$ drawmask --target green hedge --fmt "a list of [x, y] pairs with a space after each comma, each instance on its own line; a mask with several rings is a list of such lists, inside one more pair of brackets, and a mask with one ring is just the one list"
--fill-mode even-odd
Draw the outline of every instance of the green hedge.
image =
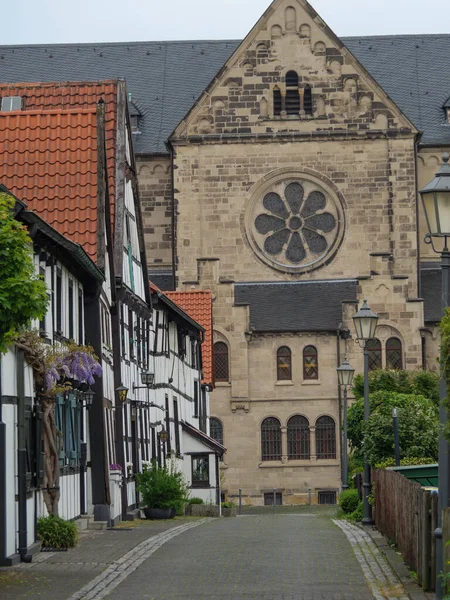
[[37, 533], [38, 539], [42, 541], [42, 546], [48, 548], [53, 548], [57, 549], [74, 547], [78, 539], [78, 534], [79, 534], [77, 526], [74, 522], [64, 520], [57, 516], [50, 516], [43, 518], [39, 518], [37, 524]]

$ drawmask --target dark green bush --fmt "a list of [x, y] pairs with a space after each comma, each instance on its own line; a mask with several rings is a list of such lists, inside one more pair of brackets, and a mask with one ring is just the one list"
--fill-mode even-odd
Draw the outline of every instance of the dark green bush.
[[48, 548], [65, 548], [74, 547], [78, 538], [78, 530], [77, 525], [73, 522], [64, 520], [57, 516], [50, 516], [43, 518], [39, 518], [37, 524], [37, 533], [38, 539], [42, 541], [42, 546]]
[[362, 521], [364, 514], [364, 503], [363, 501], [359, 501], [355, 510], [348, 515], [348, 519], [356, 521]]
[[198, 497], [188, 498], [188, 504], [204, 504], [203, 499], [202, 499]]
[[358, 491], [354, 489], [349, 489], [342, 492], [339, 497], [339, 504], [340, 508], [345, 512], [343, 513], [349, 514], [356, 510], [358, 506], [359, 498]]
[[153, 508], [171, 508], [176, 509], [177, 513], [181, 513], [187, 501], [187, 487], [182, 474], [173, 468], [160, 467], [153, 460], [151, 468], [146, 468], [143, 473], [137, 475], [138, 490], [140, 491], [144, 507]]

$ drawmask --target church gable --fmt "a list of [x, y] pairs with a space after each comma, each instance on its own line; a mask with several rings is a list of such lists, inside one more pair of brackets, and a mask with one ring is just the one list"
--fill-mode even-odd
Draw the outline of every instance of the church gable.
[[322, 135], [329, 133], [339, 133], [364, 135], [368, 132], [415, 132], [414, 127], [387, 95], [325, 24], [305, 0], [275, 0], [235, 52], [218, 75], [174, 132], [172, 139], [201, 136], [206, 140], [218, 135], [246, 135], [271, 136], [275, 134]]

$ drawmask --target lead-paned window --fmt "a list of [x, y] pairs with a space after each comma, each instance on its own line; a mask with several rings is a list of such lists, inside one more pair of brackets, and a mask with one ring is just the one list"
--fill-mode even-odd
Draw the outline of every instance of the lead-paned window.
[[209, 455], [205, 454], [203, 455], [192, 455], [192, 487], [209, 487]]
[[336, 428], [334, 419], [328, 416], [322, 416], [317, 420], [315, 429], [316, 435], [316, 455], [317, 459], [332, 459], [336, 458]]
[[306, 346], [303, 351], [303, 376], [304, 380], [313, 380], [318, 379], [318, 354], [317, 349], [313, 346]]
[[366, 342], [366, 347], [368, 355], [368, 365], [369, 371], [377, 370], [382, 368], [382, 349], [380, 340], [376, 339], [371, 339]]
[[261, 428], [262, 460], [265, 461], [281, 460], [282, 453], [281, 434], [281, 427], [280, 422], [277, 418], [269, 417], [262, 422]]
[[308, 460], [310, 457], [310, 434], [309, 423], [306, 417], [299, 415], [295, 415], [289, 419], [287, 426], [288, 459]]
[[214, 345], [214, 376], [216, 381], [229, 382], [229, 363], [228, 346], [223, 342], [216, 342]]
[[313, 108], [312, 93], [311, 87], [308, 85], [306, 85], [304, 91], [304, 110], [306, 115], [312, 116], [313, 112]]
[[277, 381], [288, 380], [292, 380], [291, 350], [286, 346], [282, 346], [277, 351]]
[[223, 445], [223, 424], [218, 418], [212, 417], [210, 419], [210, 437], [217, 441], [218, 442]]
[[402, 348], [402, 344], [399, 338], [393, 337], [388, 339], [386, 343], [386, 368], [389, 369], [401, 370], [403, 367]]

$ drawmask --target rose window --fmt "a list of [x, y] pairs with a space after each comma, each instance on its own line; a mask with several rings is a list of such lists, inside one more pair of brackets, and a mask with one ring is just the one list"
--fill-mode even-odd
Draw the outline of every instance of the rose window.
[[271, 191], [267, 191], [253, 202], [251, 221], [251, 244], [260, 256], [275, 267], [294, 272], [319, 267], [337, 247], [341, 231], [341, 214], [339, 202], [320, 185], [307, 180], [299, 181], [281, 182], [273, 186]]

